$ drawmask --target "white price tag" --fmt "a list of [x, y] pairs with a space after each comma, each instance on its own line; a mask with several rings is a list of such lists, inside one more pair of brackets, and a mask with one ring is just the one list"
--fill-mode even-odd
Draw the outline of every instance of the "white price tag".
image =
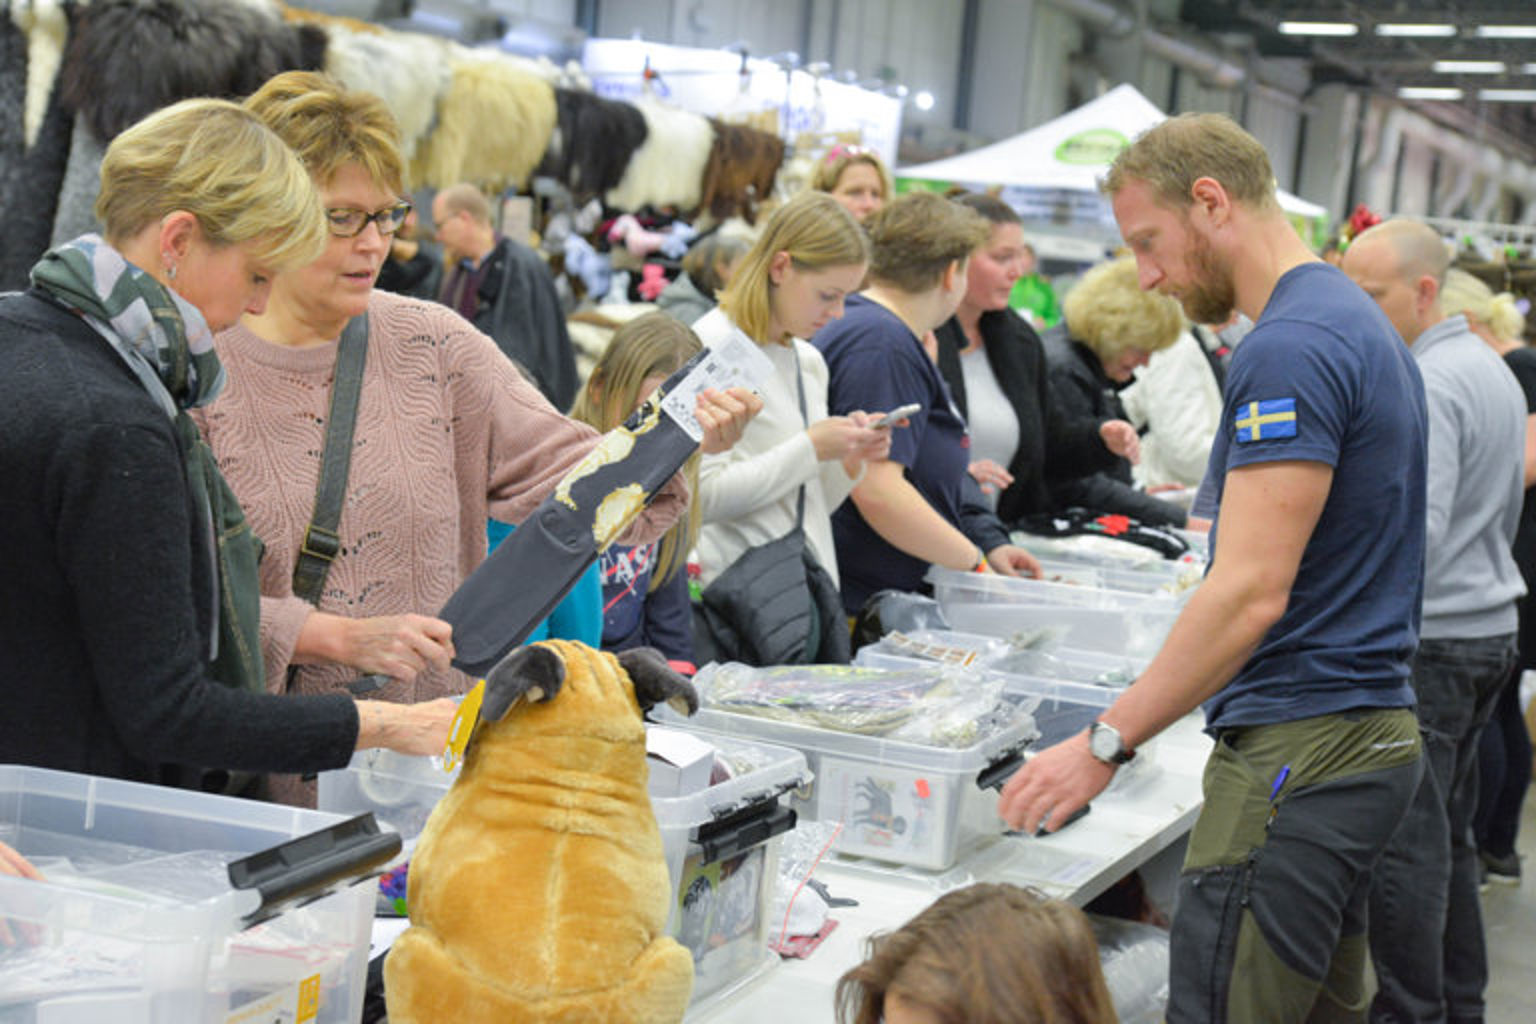
[[758, 382], [767, 379], [773, 372], [772, 364], [756, 345], [742, 337], [733, 335], [707, 351], [705, 357], [662, 401], [662, 410], [687, 432], [696, 443], [702, 441], [703, 431], [694, 414], [699, 393], [708, 388], [723, 390], [733, 387], [744, 387], [755, 392], [759, 390]]

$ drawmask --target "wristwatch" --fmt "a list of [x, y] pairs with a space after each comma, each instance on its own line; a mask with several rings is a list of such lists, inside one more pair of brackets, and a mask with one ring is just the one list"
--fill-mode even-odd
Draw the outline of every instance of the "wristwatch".
[[1127, 750], [1122, 737], [1117, 728], [1100, 721], [1092, 724], [1088, 729], [1090, 751], [1093, 757], [1107, 764], [1118, 766], [1131, 761], [1136, 755], [1135, 750]]

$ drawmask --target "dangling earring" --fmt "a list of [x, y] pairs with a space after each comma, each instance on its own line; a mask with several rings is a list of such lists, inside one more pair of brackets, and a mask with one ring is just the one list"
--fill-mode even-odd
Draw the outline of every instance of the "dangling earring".
[[177, 275], [177, 266], [174, 264], [169, 264], [166, 269], [167, 278], [174, 281]]

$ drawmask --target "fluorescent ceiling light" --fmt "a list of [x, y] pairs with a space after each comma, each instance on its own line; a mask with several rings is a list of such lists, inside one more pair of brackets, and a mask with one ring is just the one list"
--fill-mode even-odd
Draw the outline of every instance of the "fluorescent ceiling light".
[[1391, 37], [1450, 37], [1457, 34], [1457, 26], [1450, 24], [1431, 24], [1385, 23], [1375, 25], [1375, 32], [1378, 36]]
[[1437, 60], [1432, 65], [1432, 70], [1438, 73], [1457, 74], [1502, 74], [1508, 69], [1503, 61], [1453, 60]]
[[1439, 100], [1459, 100], [1463, 98], [1464, 93], [1462, 89], [1449, 87], [1401, 87], [1398, 91], [1399, 98], [1408, 99]]
[[1536, 75], [1536, 63], [1524, 63], [1521, 68], [1521, 73], [1529, 75]]
[[1355, 36], [1359, 30], [1358, 25], [1352, 23], [1332, 22], [1282, 21], [1279, 25], [1279, 30], [1282, 34], [1312, 36]]
[[1480, 89], [1477, 96], [1480, 100], [1496, 102], [1536, 102], [1536, 89]]
[[1536, 25], [1480, 25], [1475, 30], [1476, 35], [1483, 38], [1528, 39], [1536, 39]]

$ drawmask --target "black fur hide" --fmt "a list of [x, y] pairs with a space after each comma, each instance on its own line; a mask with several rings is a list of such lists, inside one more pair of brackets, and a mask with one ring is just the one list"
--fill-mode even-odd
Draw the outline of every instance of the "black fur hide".
[[648, 132], [644, 118], [634, 106], [600, 97], [585, 91], [556, 88], [557, 129], [537, 173], [559, 179], [581, 202], [604, 193], [618, 185], [636, 150], [645, 142]]
[[[57, 83], [50, 97], [34, 144], [29, 150], [25, 145], [23, 126], [24, 93], [28, 62], [26, 37], [15, 28], [8, 11], [0, 10], [0, 98], [4, 127], [0, 131], [0, 209], [6, 212], [7, 241], [0, 248], [0, 291], [27, 289], [29, 270], [49, 247], [60, 188], [68, 159], [73, 120], [61, 103]], [[64, 10], [73, 21], [79, 9], [69, 4]]]
[[291, 25], [282, 21], [277, 10], [223, 0], [97, 0], [81, 8], [66, 53], [61, 76], [67, 108], [85, 118], [92, 131], [105, 143], [151, 111], [182, 99], [201, 96], [239, 98], [249, 94], [275, 74], [289, 70], [319, 70], [324, 52], [324, 29], [313, 25]]

